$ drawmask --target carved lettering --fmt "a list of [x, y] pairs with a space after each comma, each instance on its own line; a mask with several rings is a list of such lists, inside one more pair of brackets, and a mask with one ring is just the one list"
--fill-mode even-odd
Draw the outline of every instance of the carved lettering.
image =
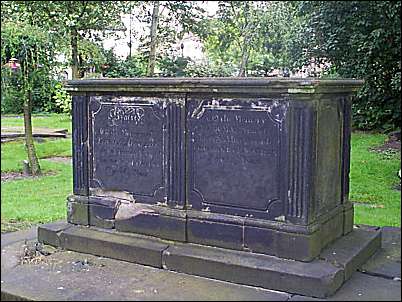
[[143, 123], [142, 119], [144, 115], [144, 109], [140, 107], [123, 107], [116, 105], [115, 107], [109, 110], [108, 119], [110, 127], [111, 126], [117, 126], [121, 125], [126, 122], [132, 122], [136, 124]]
[[95, 112], [92, 112], [93, 116], [92, 142], [93, 156], [93, 178], [105, 189], [117, 189], [142, 194], [152, 195], [155, 190], [163, 185], [163, 121], [154, 117], [152, 106], [141, 106], [129, 104], [115, 103], [101, 103], [101, 108]]
[[[266, 113], [262, 111], [253, 111], [253, 116], [242, 115], [234, 111], [225, 110], [220, 111], [214, 110], [216, 113], [210, 114], [206, 114], [204, 120], [211, 125], [207, 127], [203, 126], [195, 126], [195, 131], [193, 133], [193, 139], [195, 142], [195, 150], [199, 152], [208, 152], [214, 154], [220, 154], [224, 156], [232, 155], [242, 162], [254, 162], [262, 157], [275, 156], [275, 151], [278, 142], [273, 141], [272, 129], [264, 125], [271, 123]], [[237, 164], [233, 160], [232, 164]]]
[[[272, 215], [267, 212], [270, 202], [281, 199], [279, 188], [281, 153], [282, 122], [285, 115], [287, 107], [278, 105], [273, 102], [260, 102], [256, 107], [241, 101], [227, 100], [220, 105], [216, 104], [209, 105], [208, 101], [200, 101], [200, 105], [195, 105], [194, 110], [203, 114], [191, 114], [191, 119], [188, 128], [190, 132], [190, 143], [189, 147], [192, 153], [190, 162], [191, 188], [195, 194], [191, 195], [190, 202], [196, 206], [197, 199], [191, 199], [200, 196], [202, 202], [197, 207], [214, 206], [214, 212], [221, 206], [224, 213], [246, 214], [246, 209], [254, 211], [262, 211], [260, 215]], [[275, 108], [276, 115], [272, 117], [272, 112]]]

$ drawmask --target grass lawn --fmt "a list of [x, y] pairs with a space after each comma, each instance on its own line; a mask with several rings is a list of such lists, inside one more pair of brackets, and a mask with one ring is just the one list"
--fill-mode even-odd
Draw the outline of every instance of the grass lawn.
[[[72, 147], [71, 142], [71, 137], [66, 139], [46, 139], [45, 142], [35, 144], [41, 167], [45, 175], [41, 177], [20, 179], [4, 182], [1, 183], [1, 232], [12, 231], [18, 229], [26, 228], [34, 224], [43, 223], [66, 218], [66, 198], [72, 191], [72, 168], [70, 164], [55, 162], [44, 160], [44, 158], [55, 156], [71, 156]], [[5, 143], [1, 145], [1, 172], [22, 171], [22, 160], [26, 159], [25, 149], [22, 141]], [[47, 116], [35, 116], [33, 119], [33, 127], [66, 128], [71, 135], [71, 118], [67, 115], [54, 114]], [[2, 127], [13, 126], [23, 126], [23, 118], [7, 118], [1, 118], [1, 123]]]
[[[54, 156], [71, 156], [71, 138], [47, 140], [42, 143], [36, 143], [36, 147], [42, 169], [45, 175], [38, 178], [30, 178], [1, 182], [1, 232], [8, 231], [27, 227], [33, 224], [43, 223], [66, 218], [66, 197], [72, 193], [72, 169], [70, 164], [50, 162], [43, 158]], [[382, 226], [400, 226], [400, 214], [401, 192], [393, 189], [399, 182], [397, 175], [400, 165], [400, 152], [382, 153], [368, 151], [370, 147], [380, 146], [387, 139], [385, 134], [352, 133], [352, 151], [350, 181], [350, 199], [355, 202], [355, 223]], [[22, 161], [25, 157], [25, 150], [22, 142], [10, 142], [1, 145], [1, 172], [22, 171]], [[33, 120], [33, 127], [67, 128], [71, 135], [71, 118], [66, 115], [49, 115], [49, 117], [35, 116]], [[20, 118], [2, 118], [2, 126], [22, 126], [24, 121]]]
[[[45, 114], [41, 115], [33, 115], [32, 124], [33, 122], [33, 127], [42, 127], [55, 128], [59, 129], [61, 128], [68, 129], [68, 131], [71, 135], [71, 117], [66, 114]], [[15, 115], [2, 115], [1, 124], [2, 127], [8, 127], [19, 126], [23, 127], [24, 123], [23, 122], [23, 118], [21, 117], [16, 118]]]
[[350, 200], [355, 201], [355, 223], [382, 226], [400, 226], [401, 218], [401, 191], [393, 189], [400, 183], [397, 173], [400, 168], [400, 152], [380, 152], [367, 151], [370, 147], [379, 146], [387, 139], [386, 135], [378, 134], [352, 133], [352, 139], [350, 185]]

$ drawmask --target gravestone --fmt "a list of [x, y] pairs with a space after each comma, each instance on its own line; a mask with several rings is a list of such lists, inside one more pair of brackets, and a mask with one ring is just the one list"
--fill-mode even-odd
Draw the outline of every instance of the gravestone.
[[[201, 79], [102, 79], [70, 81], [67, 88], [73, 96], [73, 195], [68, 198], [68, 224], [61, 237], [59, 228], [44, 227], [39, 230], [39, 239], [46, 243], [91, 253], [101, 253], [98, 249], [89, 246], [112, 241], [113, 236], [136, 236], [142, 240], [164, 242], [159, 252], [162, 260], [154, 266], [235, 282], [317, 296], [326, 296], [333, 293], [350, 275], [347, 271], [354, 270], [379, 247], [379, 232], [353, 230], [353, 205], [348, 199], [349, 187], [351, 99], [363, 82], [355, 80], [268, 79]], [[326, 256], [327, 250], [343, 244], [350, 255], [337, 259]], [[88, 232], [79, 236], [67, 227], [86, 226], [103, 234], [102, 240]], [[115, 243], [106, 256], [127, 260], [120, 243]], [[276, 282], [276, 274], [288, 276], [288, 285], [284, 287]], [[307, 292], [299, 288], [299, 282], [315, 279], [319, 284], [306, 285]], [[217, 262], [232, 269], [216, 273]], [[253, 271], [259, 266], [263, 267], [272, 262], [264, 271]], [[133, 261], [143, 263], [141, 256], [141, 251]], [[237, 270], [242, 271], [237, 279], [232, 279]], [[339, 263], [344, 263], [344, 268], [339, 270]], [[197, 269], [196, 263], [205, 263]], [[265, 280], [262, 284], [258, 276]]]

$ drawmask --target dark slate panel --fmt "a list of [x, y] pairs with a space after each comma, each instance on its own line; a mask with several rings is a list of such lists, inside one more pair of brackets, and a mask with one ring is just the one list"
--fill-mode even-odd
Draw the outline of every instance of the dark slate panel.
[[288, 192], [281, 182], [285, 170], [282, 165], [286, 159], [286, 127], [284, 126], [288, 107], [288, 102], [282, 99], [278, 100], [268, 99], [207, 99], [192, 99], [187, 103], [188, 157], [189, 204], [195, 209], [233, 215], [257, 217], [271, 219], [284, 215], [284, 203]]
[[166, 184], [166, 173], [168, 169], [165, 165], [163, 152], [167, 138], [166, 133], [167, 121], [165, 109], [166, 100], [155, 98], [145, 98], [126, 96], [91, 96], [89, 104], [90, 124], [91, 135], [90, 140], [90, 148], [91, 170], [90, 185], [94, 188], [99, 188], [105, 191], [121, 191], [133, 194], [136, 201], [147, 203], [161, 202], [167, 199]]

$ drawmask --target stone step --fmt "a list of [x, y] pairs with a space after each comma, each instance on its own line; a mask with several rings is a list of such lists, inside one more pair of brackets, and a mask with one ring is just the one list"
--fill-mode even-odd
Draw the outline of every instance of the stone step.
[[186, 243], [181, 243], [158, 239], [150, 236], [131, 234], [109, 230], [85, 227], [64, 223], [40, 225], [38, 231], [38, 240], [43, 243], [78, 252], [88, 253], [100, 256], [142, 264], [178, 272], [274, 290], [285, 291], [290, 293], [323, 298], [333, 295], [350, 276], [350, 272], [354, 271], [370, 257], [381, 246], [381, 232], [377, 229], [358, 228], [325, 249], [320, 257], [310, 262], [295, 261], [266, 255]]

